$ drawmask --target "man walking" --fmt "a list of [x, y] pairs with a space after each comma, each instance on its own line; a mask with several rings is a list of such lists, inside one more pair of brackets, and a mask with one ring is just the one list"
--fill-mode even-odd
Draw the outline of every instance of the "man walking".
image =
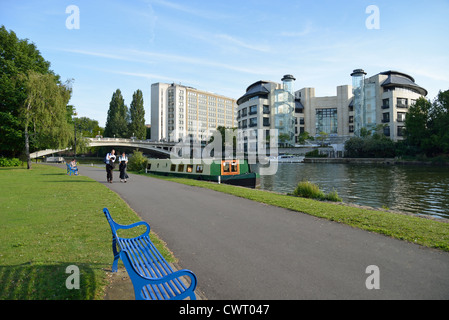
[[107, 177], [107, 181], [111, 184], [113, 180], [113, 176], [112, 172], [114, 168], [114, 163], [116, 158], [114, 149], [112, 149], [111, 152], [106, 155], [106, 160], [105, 158]]

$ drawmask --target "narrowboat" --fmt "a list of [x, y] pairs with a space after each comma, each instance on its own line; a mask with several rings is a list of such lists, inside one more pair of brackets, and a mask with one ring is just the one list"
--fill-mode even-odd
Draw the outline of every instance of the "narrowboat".
[[259, 174], [252, 172], [247, 160], [213, 160], [207, 161], [191, 159], [174, 160], [168, 159], [149, 159], [147, 168], [147, 172], [154, 174], [169, 176], [174, 176], [214, 182], [240, 186], [252, 188], [256, 188], [260, 186]]

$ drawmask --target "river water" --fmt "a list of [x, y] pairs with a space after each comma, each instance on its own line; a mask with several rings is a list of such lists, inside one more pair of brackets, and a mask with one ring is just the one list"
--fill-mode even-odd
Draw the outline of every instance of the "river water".
[[347, 164], [315, 164], [299, 163], [293, 164], [279, 163], [277, 173], [271, 176], [261, 176], [261, 189], [284, 193], [292, 193], [298, 183], [303, 180], [307, 180], [316, 184], [326, 193], [335, 189], [346, 204], [350, 203], [378, 208], [386, 207], [392, 210], [432, 216], [439, 218], [449, 218], [449, 168], [433, 166], [379, 165]]

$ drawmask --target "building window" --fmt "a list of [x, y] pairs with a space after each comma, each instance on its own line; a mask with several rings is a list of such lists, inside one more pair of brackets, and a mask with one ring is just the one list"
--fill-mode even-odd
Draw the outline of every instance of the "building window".
[[247, 108], [244, 108], [240, 111], [242, 112], [241, 116], [243, 117], [247, 116]]
[[263, 114], [270, 114], [270, 106], [268, 105], [263, 105]]
[[252, 115], [257, 114], [257, 105], [252, 105], [254, 106], [250, 106], [249, 109], [249, 115]]
[[397, 98], [397, 107], [400, 108], [407, 108], [408, 106], [408, 100], [405, 98]]
[[263, 126], [270, 126], [270, 118], [264, 117], [263, 120]]
[[398, 112], [397, 115], [397, 122], [405, 122], [406, 113], [402, 112]]
[[257, 119], [255, 116], [254, 118], [250, 118], [249, 121], [249, 127], [257, 127]]
[[317, 109], [316, 112], [316, 132], [318, 135], [321, 131], [322, 132], [329, 134], [337, 134], [338, 132], [338, 126], [337, 109], [335, 108], [330, 108], [328, 109]]
[[401, 137], [404, 136], [404, 131], [405, 127], [401, 126], [398, 126], [397, 129], [397, 136]]
[[390, 121], [390, 113], [383, 113], [382, 123], [389, 123]]
[[354, 125], [350, 125], [349, 128], [349, 132], [352, 133], [354, 132]]
[[391, 127], [388, 126], [384, 127], [384, 128], [383, 132], [385, 136], [389, 137], [390, 135], [390, 128]]
[[390, 106], [390, 99], [383, 99], [382, 109], [388, 109]]
[[349, 123], [354, 123], [354, 116], [349, 116]]

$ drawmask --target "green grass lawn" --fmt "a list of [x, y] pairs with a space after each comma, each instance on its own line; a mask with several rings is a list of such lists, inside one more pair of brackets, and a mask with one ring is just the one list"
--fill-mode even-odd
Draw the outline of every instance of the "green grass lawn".
[[[102, 210], [106, 206], [115, 220], [122, 224], [129, 224], [141, 220], [119, 196], [103, 185], [85, 176], [67, 176], [65, 171], [53, 166], [33, 165], [33, 169], [17, 168], [0, 168], [0, 299], [17, 300], [26, 300], [103, 299], [105, 286], [107, 285], [107, 273], [111, 268], [113, 258], [111, 246], [111, 231]], [[66, 273], [66, 267], [76, 265], [80, 271], [80, 289], [68, 290], [65, 284], [70, 274]], [[152, 239], [169, 261], [175, 260], [152, 233]]]
[[160, 176], [146, 174], [153, 177], [198, 187], [206, 188], [256, 201], [270, 205], [276, 206], [349, 225], [353, 227], [381, 234], [402, 240], [421, 245], [446, 251], [449, 251], [449, 223], [442, 222], [412, 215], [406, 215], [385, 211], [375, 210], [371, 210], [330, 202], [326, 202], [280, 194], [261, 190], [245, 188], [228, 185], [194, 180]]

